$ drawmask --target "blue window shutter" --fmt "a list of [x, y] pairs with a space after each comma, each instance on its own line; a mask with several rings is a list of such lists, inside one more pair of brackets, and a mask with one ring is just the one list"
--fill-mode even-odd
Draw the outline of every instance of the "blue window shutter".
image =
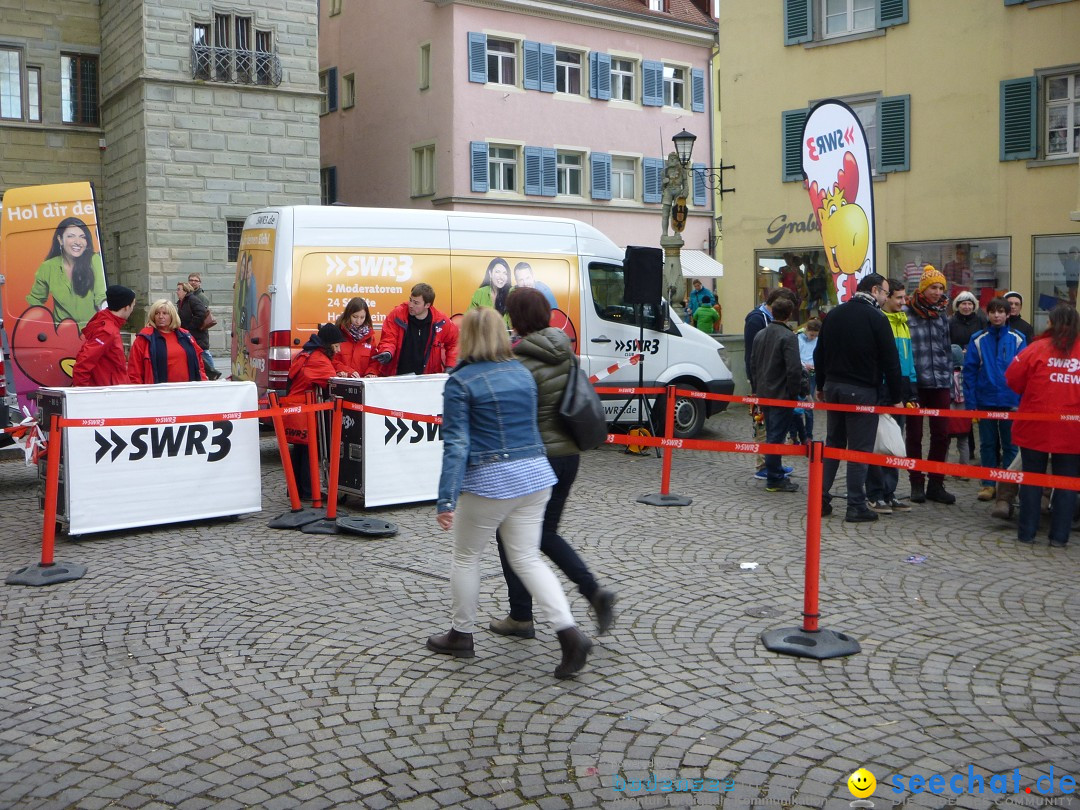
[[476, 192], [485, 192], [489, 191], [488, 166], [489, 147], [487, 143], [472, 141], [470, 145], [471, 167], [471, 191]]
[[468, 41], [469, 82], [486, 83], [488, 79], [486, 64], [486, 35], [478, 32], [468, 32]]
[[664, 167], [664, 159], [646, 158], [643, 161], [643, 203], [660, 203], [662, 198], [662, 174]]
[[611, 186], [611, 154], [594, 152], [590, 156], [591, 182], [591, 195], [593, 199], [608, 200], [612, 199]]
[[611, 96], [611, 58], [609, 54], [605, 53], [596, 53], [596, 80], [597, 94], [595, 97], [601, 100], [610, 100]]
[[597, 81], [597, 72], [598, 52], [590, 52], [588, 61], [589, 65], [589, 94], [590, 98], [598, 98]]
[[326, 195], [328, 203], [333, 203], [337, 201], [336, 176], [336, 167], [328, 167], [325, 169], [326, 175]]
[[540, 42], [525, 41], [523, 44], [523, 59], [524, 63], [523, 78], [523, 87], [527, 90], [540, 90]]
[[525, 174], [525, 195], [540, 195], [542, 191], [542, 151], [540, 147], [524, 146]]
[[876, 11], [876, 28], [882, 28], [908, 23], [908, 0], [878, 0]]
[[338, 72], [336, 67], [328, 68], [327, 75], [327, 97], [328, 111], [336, 111], [338, 108]]
[[705, 107], [704, 70], [700, 69], [692, 69], [691, 74], [691, 98], [692, 112], [705, 112]]
[[545, 92], [554, 93], [556, 88], [555, 75], [555, 49], [554, 45], [546, 44], [540, 44], [540, 60], [541, 64], [540, 79], [540, 91]]
[[812, 12], [812, 0], [784, 0], [784, 45], [791, 45], [811, 41], [813, 37]]
[[801, 138], [803, 127], [809, 111], [805, 109], [782, 111], [782, 182], [803, 181], [802, 164], [802, 151]]
[[703, 163], [696, 163], [692, 165], [693, 187], [693, 205], [703, 207], [707, 206], [707, 186], [705, 180], [705, 173], [706, 165]]
[[642, 105], [647, 106], [663, 106], [663, 63], [656, 61], [647, 60], [642, 62], [643, 90]]
[[910, 95], [879, 98], [877, 102], [878, 138], [877, 160], [879, 173], [885, 173], [910, 170]]
[[556, 196], [557, 192], [557, 169], [556, 150], [552, 148], [544, 148], [542, 151], [542, 183], [541, 194], [544, 196]]
[[1000, 160], [1031, 159], [1037, 157], [1036, 122], [1037, 98], [1037, 79], [1033, 76], [1000, 82]]

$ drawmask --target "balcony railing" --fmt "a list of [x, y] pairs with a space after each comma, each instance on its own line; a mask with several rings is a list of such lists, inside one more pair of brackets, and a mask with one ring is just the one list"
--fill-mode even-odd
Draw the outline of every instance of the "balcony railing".
[[276, 86], [280, 84], [282, 77], [280, 61], [275, 53], [213, 47], [205, 45], [193, 45], [191, 63], [193, 78], [208, 81], [242, 84]]

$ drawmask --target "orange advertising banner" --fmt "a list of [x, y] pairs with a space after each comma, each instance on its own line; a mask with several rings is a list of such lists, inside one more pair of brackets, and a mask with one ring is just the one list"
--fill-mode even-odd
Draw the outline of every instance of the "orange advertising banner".
[[71, 384], [74, 361], [82, 342], [81, 330], [105, 301], [106, 280], [98, 231], [93, 186], [88, 182], [14, 188], [5, 192], [0, 213], [0, 271], [5, 279], [2, 290], [3, 317], [11, 351], [15, 387], [21, 405], [26, 404], [26, 395], [42, 386], [63, 387]]

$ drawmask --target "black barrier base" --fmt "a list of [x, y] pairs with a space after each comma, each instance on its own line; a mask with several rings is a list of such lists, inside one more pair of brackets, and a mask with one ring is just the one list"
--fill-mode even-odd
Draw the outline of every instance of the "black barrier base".
[[398, 530], [395, 524], [379, 519], [367, 517], [354, 516], [338, 518], [337, 525], [339, 530], [347, 533], [370, 537], [389, 537], [397, 534]]
[[[309, 534], [332, 535], [340, 534], [337, 521], [326, 518], [324, 512], [324, 518], [301, 526], [301, 531]], [[343, 514], [339, 514], [339, 518], [348, 516]]]
[[861, 647], [855, 639], [842, 633], [825, 629], [809, 632], [797, 627], [763, 631], [760, 636], [763, 645], [770, 651], [784, 654], [821, 660], [852, 655], [861, 652]]
[[326, 518], [326, 509], [305, 508], [297, 511], [290, 511], [282, 514], [268, 523], [268, 527], [278, 529], [296, 529]]
[[51, 565], [44, 566], [39, 563], [26, 566], [15, 571], [6, 578], [5, 584], [12, 585], [45, 586], [78, 579], [85, 575], [87, 569], [85, 565], [61, 562], [55, 562]]
[[685, 496], [674, 494], [667, 494], [653, 493], [655, 494], [644, 495], [638, 498], [636, 502], [648, 505], [659, 506], [687, 506], [692, 504], [692, 498]]

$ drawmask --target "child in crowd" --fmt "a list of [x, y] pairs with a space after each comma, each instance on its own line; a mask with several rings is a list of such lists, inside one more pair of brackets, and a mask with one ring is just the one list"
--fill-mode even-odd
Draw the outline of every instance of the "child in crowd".
[[[804, 372], [809, 377], [809, 392], [816, 391], [814, 367], [814, 353], [821, 327], [821, 322], [815, 318], [809, 320], [797, 333], [801, 361]], [[813, 441], [813, 430], [814, 418], [812, 409], [796, 408], [791, 434], [793, 443], [800, 444]], [[801, 399], [810, 400], [809, 396]]]
[[[946, 416], [947, 432], [950, 446], [955, 440], [958, 454], [958, 464], [967, 465], [971, 463], [969, 437], [972, 427], [972, 422], [971, 418]], [[959, 344], [952, 344], [951, 348], [952, 356], [953, 380], [951, 400], [953, 409], [964, 410], [965, 406], [963, 378], [964, 350]]]
[[705, 293], [701, 298], [701, 304], [692, 315], [692, 324], [702, 331], [710, 334], [715, 332], [720, 319], [720, 315], [714, 307], [711, 294]]

